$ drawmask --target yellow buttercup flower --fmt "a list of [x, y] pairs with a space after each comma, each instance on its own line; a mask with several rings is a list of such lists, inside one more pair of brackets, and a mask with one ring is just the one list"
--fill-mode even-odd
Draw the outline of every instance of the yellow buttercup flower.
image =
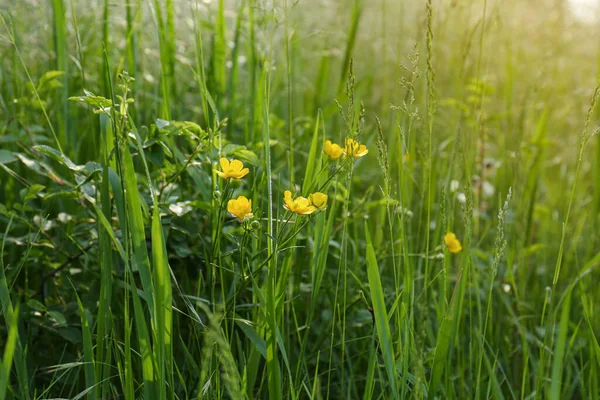
[[223, 179], [230, 179], [228, 178], [238, 179], [242, 178], [249, 173], [249, 169], [244, 167], [244, 165], [242, 161], [235, 159], [230, 162], [227, 158], [221, 158], [219, 161], [222, 171], [220, 171], [213, 169], [213, 171]]
[[461, 251], [462, 249], [462, 245], [453, 232], [448, 232], [444, 237], [444, 241], [448, 249], [451, 253], [457, 253]]
[[327, 205], [328, 196], [325, 194], [320, 192], [316, 192], [309, 195], [309, 199], [311, 204], [317, 208], [318, 210], [322, 210], [326, 209]]
[[342, 149], [342, 147], [337, 144], [331, 142], [331, 140], [327, 140], [325, 143], [324, 147], [324, 151], [326, 155], [327, 155], [332, 159], [337, 159], [342, 156], [343, 152], [344, 154], [344, 149]]
[[232, 199], [228, 201], [227, 211], [237, 218], [242, 223], [245, 219], [253, 217], [253, 213], [251, 211], [252, 205], [252, 201], [248, 199], [244, 196], [240, 196], [236, 199]]
[[284, 193], [284, 207], [289, 211], [301, 215], [306, 215], [314, 213], [317, 209], [311, 202], [310, 200], [304, 197], [297, 197], [296, 199], [292, 199], [292, 195], [290, 191], [286, 190]]
[[368, 153], [368, 149], [364, 144], [360, 144], [356, 141], [348, 138], [345, 142], [345, 155], [351, 157], [359, 158], [364, 156]]

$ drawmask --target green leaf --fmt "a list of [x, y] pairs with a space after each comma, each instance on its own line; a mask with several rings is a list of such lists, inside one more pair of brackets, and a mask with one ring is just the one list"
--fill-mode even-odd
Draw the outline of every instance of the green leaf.
[[245, 321], [246, 320], [236, 319], [235, 321], [237, 325], [254, 345], [266, 360], [266, 341], [258, 333], [251, 324]]
[[234, 157], [235, 157], [252, 165], [257, 166], [261, 163], [260, 162], [258, 156], [253, 152], [244, 148], [239, 148], [241, 149], [237, 149], [232, 153]]
[[86, 167], [81, 165], [77, 165], [70, 160], [66, 155], [59, 151], [55, 149], [45, 145], [39, 145], [32, 148], [48, 156], [61, 164], [74, 171], [82, 171]]
[[165, 157], [165, 153], [164, 149], [160, 144], [156, 143], [146, 150], [146, 156], [148, 160], [159, 167], [161, 167], [164, 165]]
[[64, 76], [64, 71], [57, 70], [53, 70], [47, 72], [39, 79], [37, 87], [37, 92], [42, 92], [48, 89], [52, 89], [62, 87], [63, 85], [57, 78]]
[[[14, 143], [19, 142], [20, 139], [16, 136], [12, 134], [5, 134], [2, 136], [0, 136], [0, 143]], [[0, 152], [5, 151], [7, 150], [0, 150]], [[30, 126], [30, 130], [31, 132], [31, 127], [33, 126]]]
[[11, 152], [7, 150], [1, 149], [0, 150], [0, 164], [6, 164], [11, 163], [17, 160], [17, 157]]
[[38, 82], [39, 86], [40, 86], [50, 81], [60, 77], [64, 75], [64, 71], [56, 70], [52, 70], [47, 72], [40, 78]]
[[74, 327], [63, 327], [58, 329], [58, 332], [63, 338], [71, 343], [76, 344], [80, 344], [82, 341], [82, 336], [80, 330]]
[[48, 316], [60, 327], [68, 327], [66, 319], [62, 313], [58, 311], [48, 311]]
[[104, 97], [95, 95], [89, 91], [84, 89], [84, 96], [69, 97], [69, 100], [73, 101], [87, 104], [97, 108], [98, 109], [105, 109], [112, 106], [112, 101]]
[[38, 184], [34, 184], [27, 188], [22, 190], [21, 192], [21, 196], [23, 203], [25, 203], [38, 197], [38, 195], [41, 191], [45, 189], [45, 186]]
[[156, 119], [156, 127], [161, 130], [164, 129], [166, 129], [170, 124], [170, 122], [159, 118], [160, 119]]
[[29, 299], [27, 302], [27, 306], [32, 309], [39, 312], [46, 312], [47, 308], [40, 302], [37, 300], [33, 299]]
[[156, 126], [163, 134], [170, 135], [180, 135], [189, 136], [196, 139], [201, 139], [207, 136], [207, 132], [202, 129], [197, 123], [189, 121], [168, 121], [161, 119], [156, 119]]

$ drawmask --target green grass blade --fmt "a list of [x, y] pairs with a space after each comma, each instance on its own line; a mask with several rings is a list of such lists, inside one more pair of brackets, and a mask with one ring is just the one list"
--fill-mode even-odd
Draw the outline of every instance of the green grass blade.
[[170, 36], [175, 34], [172, 28], [172, 2], [167, 0], [165, 4], [166, 8], [166, 18], [163, 17], [161, 2], [157, 0], [154, 3], [154, 13], [157, 21], [161, 68], [161, 90], [163, 98], [161, 112], [161, 117], [166, 120], [170, 120], [172, 114], [173, 84], [171, 83], [173, 79], [174, 58], [172, 46], [175, 45], [170, 42]]
[[559, 325], [559, 330], [557, 340], [555, 344], [554, 351], [551, 374], [551, 386], [549, 396], [550, 400], [558, 400], [562, 398], [561, 393], [562, 380], [564, 372], [563, 370], [566, 346], [567, 344], [567, 335], [570, 322], [571, 295], [572, 291], [569, 291], [562, 306], [561, 315]]
[[57, 91], [57, 104], [60, 104], [61, 110], [58, 114], [58, 136], [62, 144], [66, 146], [66, 151], [68, 152], [77, 145], [74, 142], [74, 137], [67, 137], [68, 109], [68, 104], [67, 100], [69, 93], [68, 68], [67, 59], [68, 55], [67, 42], [66, 12], [65, 5], [63, 0], [53, 0], [53, 15], [54, 41], [56, 57], [56, 70], [65, 72], [62, 76], [62, 86], [61, 90]]
[[[0, 304], [2, 309], [2, 313], [5, 317], [5, 321], [10, 336], [10, 331], [15, 328], [10, 326], [9, 322], [16, 318], [17, 320], [15, 325], [18, 333], [19, 325], [19, 319], [13, 306], [11, 296], [6, 277], [4, 261], [6, 239], [10, 230], [13, 219], [12, 215], [4, 233], [0, 255]], [[13, 352], [13, 357], [16, 369], [19, 388], [19, 392], [20, 398], [26, 400], [30, 399], [29, 382], [28, 372], [26, 360], [26, 354], [22, 346], [20, 339], [17, 334], [15, 349]]]
[[399, 398], [399, 394], [397, 384], [394, 350], [388, 316], [386, 308], [380, 274], [376, 256], [371, 239], [367, 223], [365, 221], [366, 249], [366, 254], [368, 279], [375, 318], [375, 323], [377, 331], [377, 335], [382, 353], [391, 391], [394, 398]]
[[320, 143], [319, 138], [320, 120], [321, 114], [318, 112], [316, 120], [307, 161], [304, 179], [302, 185], [302, 193], [307, 196], [309, 192], [313, 186], [315, 178], [314, 173], [316, 168], [320, 167], [322, 159], [322, 153], [319, 145]]
[[[109, 0], [104, 0], [103, 4], [102, 21], [102, 43], [103, 49], [105, 53], [105, 57], [108, 58], [107, 52], [110, 47], [110, 41], [109, 37], [110, 29], [110, 13]], [[100, 78], [102, 83], [103, 95], [107, 96], [112, 93], [111, 80], [111, 71], [107, 62], [101, 64], [100, 69]]]
[[344, 89], [354, 48], [362, 14], [362, 0], [355, 0], [353, 4], [351, 21], [350, 26], [350, 30], [348, 34], [340, 78], [338, 89], [338, 93], [341, 93]]
[[212, 60], [211, 67], [212, 77], [214, 85], [212, 89], [217, 96], [218, 105], [222, 103], [222, 96], [225, 92], [226, 78], [226, 66], [227, 44], [226, 33], [225, 10], [225, 0], [219, 0], [217, 14], [217, 19], [215, 29], [215, 36], [213, 42], [212, 54], [211, 59]]
[[440, 383], [443, 372], [448, 363], [448, 354], [452, 337], [454, 308], [449, 308], [446, 315], [443, 320], [438, 333], [432, 369], [432, 375], [429, 390], [429, 394], [430, 398], [436, 395], [437, 389]]
[[167, 379], [172, 385], [173, 381], [172, 348], [172, 294], [170, 274], [170, 269], [168, 263], [158, 205], [155, 204], [152, 221], [152, 249], [154, 273], [155, 292], [156, 340], [154, 344], [154, 352], [158, 367], [159, 381], [161, 398], [167, 398]]
[[319, 67], [315, 84], [315, 89], [312, 103], [313, 105], [313, 112], [317, 112], [323, 105], [323, 98], [327, 93], [327, 87], [329, 75], [330, 65], [330, 55], [323, 55], [320, 60]]
[[275, 237], [273, 207], [273, 198], [271, 160], [270, 146], [268, 145], [271, 139], [270, 135], [269, 118], [270, 113], [269, 108], [269, 77], [267, 75], [263, 77], [266, 96], [263, 106], [263, 123], [264, 133], [263, 135], [265, 168], [267, 183], [267, 195], [268, 209], [267, 213], [268, 223], [267, 257], [269, 257], [267, 283], [266, 281], [265, 312], [267, 323], [267, 367], [269, 394], [271, 398], [282, 398], [281, 379], [281, 375], [278, 354], [277, 334], [278, 330], [277, 319], [277, 306], [276, 291], [277, 283], [276, 279], [277, 263], [277, 255]]
[[146, 294], [145, 298], [148, 304], [150, 310], [154, 310], [154, 302], [152, 294], [154, 290], [148, 252], [146, 243], [146, 239], [142, 209], [135, 170], [132, 158], [128, 146], [123, 146], [121, 151], [123, 166], [123, 174], [122, 179], [124, 184], [125, 194], [125, 201], [127, 212], [127, 221], [131, 237], [133, 254], [132, 262], [133, 270], [139, 272], [143, 287]]
[[[143, 307], [139, 295], [134, 285], [129, 287], [132, 297], [134, 309], [134, 317], [139, 349], [138, 349], [142, 364], [142, 371], [144, 384], [143, 388], [144, 398], [151, 399], [163, 399], [157, 394], [158, 379], [155, 374], [156, 367], [153, 355], [150, 336]], [[128, 273], [130, 281], [133, 282], [133, 273], [129, 268]]]
[[85, 309], [77, 292], [72, 282], [70, 283], [76, 298], [81, 321], [83, 342], [83, 348], [84, 370], [87, 394], [89, 394], [88, 399], [94, 399], [99, 398], [98, 393], [98, 389], [96, 385], [97, 381], [95, 366], [91, 329], [90, 324], [91, 314]]
[[98, 219], [102, 226], [108, 234], [111, 240], [115, 246], [119, 254], [123, 260], [127, 260], [126, 253], [120, 241], [115, 235], [110, 223], [95, 203], [91, 203], [96, 213]]
[[231, 57], [231, 68], [227, 85], [227, 91], [226, 95], [228, 100], [228, 115], [232, 123], [229, 127], [232, 132], [236, 122], [237, 110], [236, 97], [239, 81], [239, 68], [240, 70], [239, 54], [241, 47], [242, 24], [246, 5], [246, 0], [242, 0], [237, 11], [237, 15], [233, 43], [233, 47]]
[[6, 394], [13, 362], [13, 357], [15, 353], [18, 333], [18, 323], [19, 307], [17, 306], [12, 314], [13, 315], [5, 314], [5, 318], [7, 322], [8, 330], [8, 336], [4, 345], [4, 353], [0, 367], [0, 400], [3, 400], [7, 398]]
[[378, 360], [377, 359], [377, 352], [375, 344], [375, 337], [374, 335], [370, 346], [369, 357], [368, 365], [366, 375], [365, 386], [363, 396], [363, 400], [368, 400], [373, 398], [373, 394], [375, 389], [375, 372]]
[[[152, 240], [153, 278], [154, 291], [145, 295], [155, 295], [153, 329], [154, 335], [153, 352], [158, 371], [159, 394], [161, 399], [171, 398], [167, 385], [173, 388], [174, 376], [174, 369], [172, 357], [172, 291], [170, 270], [162, 225], [158, 200], [156, 192], [152, 189], [153, 209], [151, 234]], [[142, 140], [138, 133], [133, 120], [129, 117], [139, 154], [143, 163], [148, 184], [151, 188], [153, 187], [152, 180], [142, 144]]]

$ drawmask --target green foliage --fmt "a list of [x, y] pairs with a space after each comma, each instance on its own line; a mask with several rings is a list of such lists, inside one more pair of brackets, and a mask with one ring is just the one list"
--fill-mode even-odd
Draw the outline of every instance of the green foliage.
[[[598, 59], [592, 22], [577, 18], [569, 1], [489, 0], [485, 2], [284, 0], [195, 1], [167, 0], [87, 3], [79, 0], [19, 1], [1, 13], [0, 78], [0, 400], [40, 398], [105, 399], [325, 399], [466, 398], [523, 399], [600, 398], [599, 301], [595, 291], [599, 276], [600, 144], [598, 133]], [[325, 150], [327, 140], [340, 145], [337, 155]]]

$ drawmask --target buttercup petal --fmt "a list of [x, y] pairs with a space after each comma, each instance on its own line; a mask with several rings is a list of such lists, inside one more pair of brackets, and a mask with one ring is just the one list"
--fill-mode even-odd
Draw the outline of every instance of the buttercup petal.
[[219, 161], [222, 171], [225, 172], [229, 169], [230, 163], [228, 159], [223, 157]]
[[229, 166], [230, 170], [233, 172], [241, 171], [243, 167], [243, 162], [239, 160], [235, 159], [233, 160], [232, 160]]
[[289, 190], [285, 190], [287, 191], [284, 191], [284, 201], [287, 203], [292, 202], [292, 196], [290, 191]]

